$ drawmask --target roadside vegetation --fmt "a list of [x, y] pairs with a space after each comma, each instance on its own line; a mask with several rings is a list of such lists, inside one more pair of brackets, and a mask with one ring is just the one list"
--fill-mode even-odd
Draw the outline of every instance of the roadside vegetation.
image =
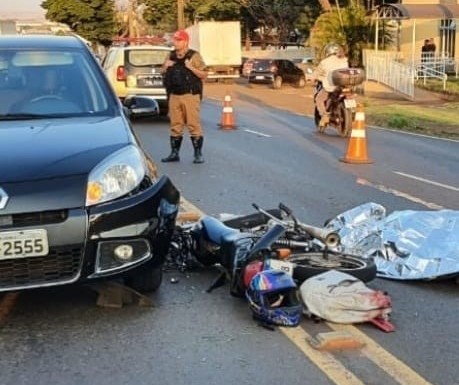
[[446, 90], [443, 89], [443, 81], [436, 79], [427, 79], [424, 85], [424, 80], [419, 80], [415, 85], [419, 87], [430, 91], [439, 93], [443, 97], [448, 100], [455, 101], [459, 101], [459, 78], [456, 78], [455, 75], [449, 75], [446, 84]]
[[420, 103], [405, 101], [391, 101], [385, 100], [383, 104], [380, 100], [372, 99], [365, 99], [366, 120], [367, 124], [385, 127], [429, 135], [454, 139], [459, 139], [459, 79], [452, 78], [448, 82], [446, 91], [443, 91], [443, 85], [441, 81], [429, 80], [424, 86], [423, 82], [419, 82], [416, 86], [436, 93], [439, 101], [435, 103]]

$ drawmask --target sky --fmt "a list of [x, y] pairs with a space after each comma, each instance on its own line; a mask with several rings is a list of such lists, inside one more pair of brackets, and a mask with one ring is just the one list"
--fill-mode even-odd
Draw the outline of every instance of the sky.
[[[40, 5], [43, 0], [0, 0], [0, 18], [25, 19], [36, 18], [41, 19], [45, 19], [45, 10], [42, 9]], [[128, 0], [117, 0], [117, 4], [123, 4]]]
[[0, 0], [0, 18], [11, 18], [15, 19], [36, 18], [40, 18], [44, 19], [45, 12], [40, 6], [43, 0]]

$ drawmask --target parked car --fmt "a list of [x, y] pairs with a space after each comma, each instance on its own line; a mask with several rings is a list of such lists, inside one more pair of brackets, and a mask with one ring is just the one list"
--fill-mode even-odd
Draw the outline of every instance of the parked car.
[[251, 71], [253, 65], [253, 61], [254, 59], [246, 57], [242, 57], [242, 61], [240, 73], [242, 74], [242, 76], [247, 78], [249, 75]]
[[248, 76], [249, 83], [265, 83], [272, 84], [273, 88], [277, 89], [281, 88], [284, 83], [292, 84], [300, 88], [305, 87], [306, 82], [305, 75], [302, 70], [295, 65], [291, 60], [283, 59], [254, 59], [250, 73]]
[[313, 75], [315, 70], [314, 57], [302, 57], [300, 58], [293, 58], [292, 61], [298, 67], [303, 70], [307, 82], [311, 82], [315, 79]]
[[113, 87], [118, 97], [122, 100], [130, 95], [138, 95], [150, 97], [158, 101], [161, 115], [167, 115], [168, 111], [167, 98], [166, 90], [163, 84], [163, 77], [160, 71], [162, 65], [171, 50], [169, 46], [141, 45], [132, 45], [130, 46], [114, 46], [109, 49], [102, 63], [102, 66], [106, 75]]
[[168, 250], [178, 210], [180, 194], [168, 177], [159, 175], [154, 161], [144, 152], [129, 123], [129, 116], [158, 114], [158, 102], [142, 97], [126, 97], [123, 106], [116, 96], [95, 57], [79, 38], [71, 36], [5, 35], [0, 38], [0, 292], [69, 284], [119, 277], [136, 290], [144, 292], [156, 290], [161, 282], [163, 261]]

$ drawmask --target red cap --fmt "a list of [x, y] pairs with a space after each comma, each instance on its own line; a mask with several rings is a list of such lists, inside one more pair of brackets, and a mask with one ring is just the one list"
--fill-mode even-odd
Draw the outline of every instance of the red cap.
[[176, 31], [173, 36], [173, 39], [176, 40], [180, 40], [189, 41], [189, 36], [187, 32], [185, 30], [181, 29], [181, 30]]

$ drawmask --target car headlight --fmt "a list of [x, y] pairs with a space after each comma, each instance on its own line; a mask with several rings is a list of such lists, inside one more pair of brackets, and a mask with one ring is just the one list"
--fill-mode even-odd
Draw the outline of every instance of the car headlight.
[[146, 167], [145, 160], [139, 149], [134, 146], [128, 146], [110, 155], [97, 165], [90, 173], [88, 177], [86, 196], [86, 206], [89, 206], [112, 200], [124, 195], [135, 189], [142, 181], [146, 173]]

